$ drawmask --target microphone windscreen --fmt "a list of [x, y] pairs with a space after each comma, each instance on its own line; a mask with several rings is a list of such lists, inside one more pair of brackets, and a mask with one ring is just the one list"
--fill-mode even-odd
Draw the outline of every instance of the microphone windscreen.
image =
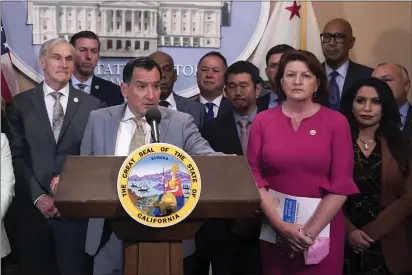
[[157, 121], [155, 122], [160, 123], [161, 119], [161, 114], [157, 107], [153, 107], [153, 108], [148, 109], [145, 116], [146, 121], [150, 124], [154, 121]]

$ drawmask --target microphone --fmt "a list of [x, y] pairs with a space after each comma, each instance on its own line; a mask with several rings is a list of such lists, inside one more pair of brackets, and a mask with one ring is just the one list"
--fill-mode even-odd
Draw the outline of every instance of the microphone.
[[155, 143], [160, 143], [159, 124], [161, 120], [161, 114], [157, 107], [153, 107], [153, 108], [148, 109], [146, 113], [145, 118], [147, 122], [151, 127], [151, 131], [152, 141]]

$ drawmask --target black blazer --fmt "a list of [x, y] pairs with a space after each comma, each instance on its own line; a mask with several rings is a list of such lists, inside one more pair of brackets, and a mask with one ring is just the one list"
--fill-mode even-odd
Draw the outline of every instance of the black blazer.
[[101, 101], [101, 107], [108, 107], [123, 104], [124, 102], [124, 98], [121, 92], [120, 86], [113, 83], [104, 79], [94, 75], [92, 79], [91, 90], [91, 95], [97, 98]]
[[176, 107], [177, 111], [183, 112], [191, 115], [194, 119], [196, 125], [200, 130], [200, 128], [207, 119], [207, 114], [204, 105], [199, 102], [180, 96], [175, 93], [173, 93], [173, 97], [174, 97], [176, 103]]
[[257, 97], [256, 103], [259, 110], [267, 110], [269, 108], [270, 96], [271, 91], [270, 93], [265, 95], [258, 98]]
[[411, 141], [412, 141], [412, 105], [410, 104], [409, 103], [409, 108], [407, 116], [405, 121], [405, 125], [403, 129], [403, 132], [406, 137]]
[[70, 89], [66, 111], [58, 142], [55, 141], [46, 108], [43, 90], [43, 81], [33, 89], [26, 91], [15, 96], [6, 116], [8, 125], [8, 135], [15, 173], [16, 181], [16, 197], [25, 201], [33, 203], [42, 194], [51, 194], [50, 189], [50, 183], [52, 178], [60, 174], [66, 157], [70, 155], [79, 155], [81, 143], [90, 112], [98, 108], [100, 104], [99, 100], [81, 91], [77, 90], [70, 86]]
[[[373, 71], [373, 68], [353, 62], [353, 61], [349, 60], [349, 64], [348, 69], [343, 87], [343, 90], [341, 94], [341, 98], [347, 93], [348, 89], [360, 79], [370, 77]], [[323, 63], [323, 66], [325, 70], [325, 63]]]

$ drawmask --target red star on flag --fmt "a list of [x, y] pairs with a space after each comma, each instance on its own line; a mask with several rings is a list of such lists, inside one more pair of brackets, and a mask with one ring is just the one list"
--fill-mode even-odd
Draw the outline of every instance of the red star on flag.
[[297, 3], [295, 0], [292, 6], [290, 6], [285, 8], [291, 12], [290, 19], [291, 21], [292, 19], [295, 15], [299, 17], [300, 19], [299, 9], [300, 11], [301, 5], [297, 5]]

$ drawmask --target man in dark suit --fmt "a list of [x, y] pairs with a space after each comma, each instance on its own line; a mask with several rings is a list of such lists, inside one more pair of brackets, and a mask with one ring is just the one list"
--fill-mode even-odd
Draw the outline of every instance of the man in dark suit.
[[277, 73], [280, 59], [285, 52], [293, 51], [294, 48], [286, 44], [280, 44], [273, 47], [267, 52], [266, 57], [266, 63], [268, 68], [264, 69], [271, 87], [270, 93], [266, 95], [262, 96], [257, 99], [257, 105], [260, 110], [265, 110], [279, 105], [278, 96], [276, 93], [275, 77]]
[[206, 114], [204, 106], [200, 103], [191, 99], [180, 96], [173, 92], [174, 83], [176, 82], [177, 78], [177, 73], [174, 67], [174, 61], [171, 56], [164, 52], [157, 51], [148, 56], [159, 64], [162, 70], [161, 88], [161, 92], [159, 104], [161, 106], [182, 112], [192, 115], [198, 128], [202, 126], [206, 118]]
[[195, 99], [204, 105], [207, 113], [207, 119], [211, 120], [231, 110], [231, 105], [223, 94], [224, 80], [224, 74], [227, 67], [227, 62], [225, 57], [219, 52], [212, 51], [204, 55], [199, 61], [197, 69], [197, 82], [200, 93], [199, 97]]
[[402, 66], [397, 64], [389, 63], [383, 63], [378, 65], [374, 71], [373, 70], [372, 76], [380, 79], [386, 82], [391, 88], [398, 105], [401, 118], [402, 126], [401, 128], [404, 134], [412, 141], [412, 105], [408, 101], [407, 97], [411, 86], [408, 71]]
[[[260, 274], [260, 259], [259, 240], [260, 224], [258, 220], [253, 219], [241, 222], [222, 220], [207, 222], [196, 236], [196, 252], [191, 259], [197, 264], [192, 274], [207, 274], [211, 261], [213, 274]], [[256, 104], [256, 94], [261, 88], [259, 69], [251, 63], [246, 61], [238, 61], [231, 65], [226, 71], [224, 78], [226, 95], [232, 106], [233, 110], [219, 116], [213, 120], [205, 123], [201, 130], [202, 135], [209, 143], [213, 149], [228, 154], [244, 155], [246, 151], [250, 126], [258, 111]]]
[[372, 68], [354, 62], [349, 59], [349, 51], [354, 47], [355, 41], [353, 34], [351, 25], [346, 20], [339, 18], [330, 21], [326, 24], [321, 35], [321, 42], [323, 53], [326, 59], [324, 65], [329, 81], [329, 92], [330, 98], [329, 100], [330, 108], [337, 110], [339, 107], [340, 100], [350, 87], [358, 80], [370, 76], [373, 70]]
[[69, 82], [74, 66], [74, 49], [66, 40], [59, 38], [47, 41], [41, 46], [39, 59], [40, 65], [44, 72], [44, 81], [33, 89], [26, 91], [15, 96], [7, 114], [7, 120], [9, 128], [9, 138], [16, 178], [16, 196], [10, 210], [16, 218], [16, 251], [22, 274], [51, 275], [87, 274], [88, 269], [85, 248], [85, 236], [87, 225], [87, 221], [77, 221], [61, 220], [59, 211], [55, 205], [53, 199], [66, 155], [79, 155], [81, 142], [90, 112], [100, 106], [99, 100], [70, 86]]
[[83, 91], [97, 98], [101, 101], [101, 107], [107, 107], [117, 105], [124, 103], [124, 98], [120, 90], [120, 86], [108, 81], [94, 75], [94, 70], [99, 59], [100, 43], [98, 36], [94, 33], [90, 31], [82, 31], [75, 34], [71, 37], [70, 42], [75, 50], [74, 72], [71, 78], [71, 83], [73, 87]]

